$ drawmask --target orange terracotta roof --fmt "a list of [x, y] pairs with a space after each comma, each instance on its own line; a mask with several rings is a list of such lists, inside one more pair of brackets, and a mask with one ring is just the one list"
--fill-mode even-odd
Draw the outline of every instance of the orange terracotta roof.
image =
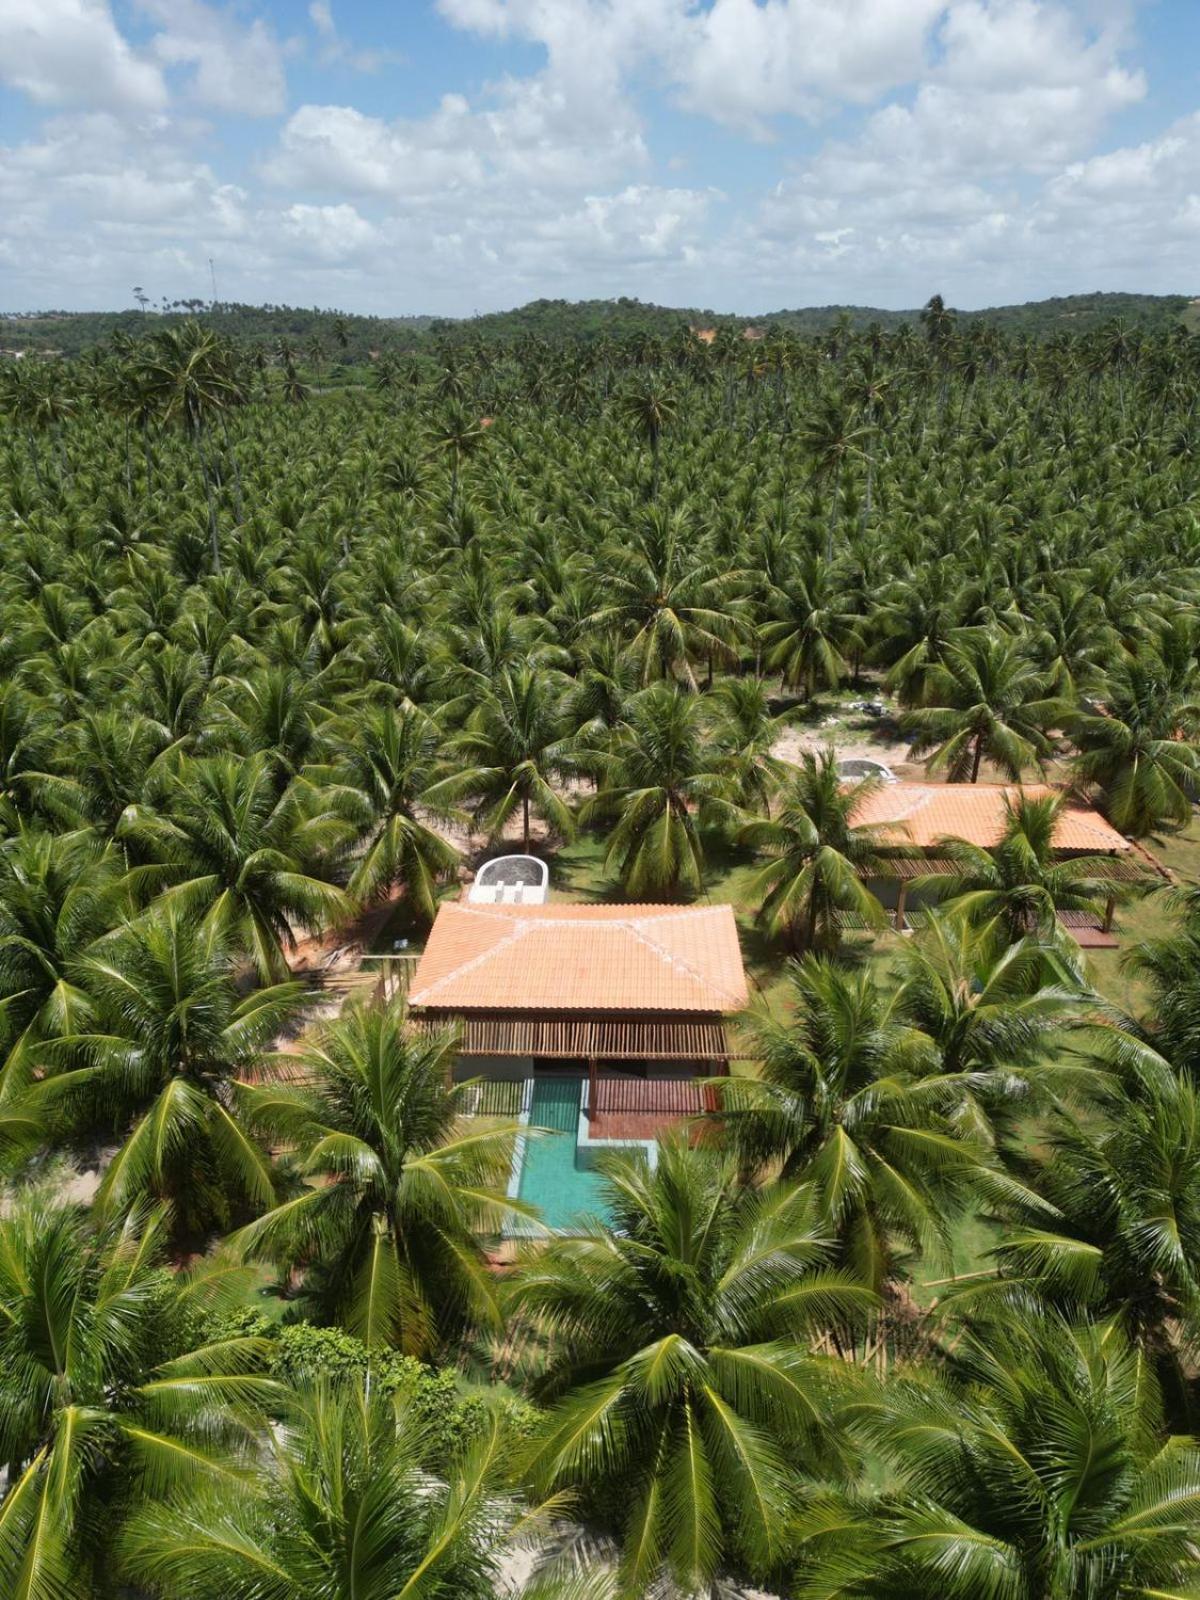
[[[1005, 800], [1024, 794], [1035, 799], [1059, 792], [1045, 785], [1024, 786], [948, 784], [940, 785], [900, 782], [881, 787], [865, 798], [853, 821], [882, 828], [881, 842], [909, 843], [925, 850], [944, 838], [958, 838], [987, 849], [999, 843], [1005, 827]], [[1061, 810], [1054, 838], [1054, 846], [1059, 850], [1129, 853], [1131, 844], [1092, 808], [1068, 804]]]
[[747, 1004], [746, 982], [732, 909], [728, 904], [685, 908], [663, 905], [614, 906], [557, 904], [499, 906], [454, 902], [441, 906], [412, 982], [409, 998], [411, 1005], [449, 1010], [653, 1011], [731, 1013]]

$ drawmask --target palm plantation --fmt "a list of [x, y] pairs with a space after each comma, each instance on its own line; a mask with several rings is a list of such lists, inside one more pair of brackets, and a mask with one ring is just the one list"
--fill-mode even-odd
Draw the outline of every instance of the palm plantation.
[[[0, 1586], [20, 1600], [228, 1595], [233, 1600], [508, 1600], [529, 1562], [566, 1550], [528, 1589], [573, 1600], [703, 1600], [756, 1587], [789, 1600], [1129, 1600], [1200, 1593], [1198, 1120], [1200, 960], [1192, 807], [1200, 795], [1200, 614], [1195, 585], [1200, 342], [1179, 326], [1031, 318], [1013, 332], [955, 312], [936, 294], [912, 327], [833, 317], [816, 331], [720, 318], [710, 340], [651, 306], [529, 308], [528, 321], [370, 325], [349, 316], [232, 337], [238, 309], [147, 315], [81, 357], [0, 362]], [[554, 1142], [454, 1077], [461, 1042], [373, 992], [379, 956], [397, 978], [445, 900], [498, 843], [545, 856], [555, 898], [735, 903], [753, 993], [730, 1076], [708, 1078], [677, 1131], [592, 1173], [601, 1214], [580, 1233], [549, 1233], [519, 1191], [524, 1151]], [[939, 841], [918, 927], [899, 934], [868, 889], [905, 849], [862, 821], [872, 792], [836, 766], [861, 743], [932, 784], [1045, 779], [1053, 793], [1014, 796], [995, 844]], [[1055, 849], [1062, 805], [1086, 803], [1136, 843], [1121, 861], [1163, 853], [1177, 882], [1135, 901], [1106, 864]], [[1092, 951], [1065, 937], [1061, 918], [1100, 922], [1113, 899], [1120, 949]], [[653, 1086], [655, 1060], [613, 1073]]]

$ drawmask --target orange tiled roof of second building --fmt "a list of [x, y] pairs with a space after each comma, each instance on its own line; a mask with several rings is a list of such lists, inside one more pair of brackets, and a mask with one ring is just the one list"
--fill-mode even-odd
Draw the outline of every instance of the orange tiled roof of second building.
[[649, 904], [621, 906], [558, 904], [498, 906], [452, 902], [441, 906], [411, 985], [409, 1000], [414, 1007], [454, 1011], [479, 1010], [732, 1013], [747, 1004], [746, 982], [732, 908], [727, 905], [688, 907]]
[[[983, 784], [928, 784], [899, 782], [881, 787], [865, 798], [853, 821], [876, 826], [881, 829], [881, 843], [909, 843], [923, 849], [934, 845], [941, 839], [951, 836], [988, 849], [999, 843], [1004, 831], [1006, 799], [1021, 795], [1037, 798], [1059, 793], [1047, 785], [1014, 786]], [[1056, 849], [1100, 853], [1129, 852], [1132, 847], [1097, 811], [1086, 807], [1067, 804], [1060, 813], [1053, 841]]]

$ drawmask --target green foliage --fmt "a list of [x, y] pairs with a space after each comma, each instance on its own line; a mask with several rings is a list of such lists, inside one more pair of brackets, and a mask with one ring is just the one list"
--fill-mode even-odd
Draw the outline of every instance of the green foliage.
[[[79, 359], [0, 363], [0, 1159], [15, 1182], [0, 1195], [0, 1588], [25, 1600], [119, 1594], [492, 1600], [500, 1548], [518, 1525], [586, 1552], [581, 1573], [538, 1575], [531, 1595], [659, 1600], [753, 1578], [795, 1595], [1097, 1600], [1198, 1592], [1194, 1442], [1198, 1372], [1200, 957], [1195, 885], [1179, 884], [1131, 964], [1150, 1002], [1136, 1020], [1102, 1004], [1056, 914], [1096, 909], [1111, 879], [1054, 847], [1059, 800], [1016, 800], [992, 849], [947, 842], [943, 909], [899, 942], [861, 881], [888, 849], [824, 745], [831, 711], [890, 741], [907, 729], [936, 779], [1048, 776], [1137, 838], [1183, 826], [1200, 794], [1199, 344], [1178, 326], [1179, 302], [1101, 297], [971, 316], [932, 296], [921, 313], [785, 312], [753, 324], [617, 300], [431, 326], [237, 307], [129, 317]], [[722, 1114], [607, 1172], [609, 1223], [505, 1261], [516, 1127], [477, 1116], [473, 1089], [451, 1086], [452, 1037], [409, 1028], [402, 1006], [354, 1005], [297, 1040], [308, 985], [333, 1009], [347, 955], [428, 924], [463, 864], [492, 844], [547, 852], [576, 835], [607, 896], [736, 897], [761, 997], [748, 1028], [759, 1060], [704, 1090]], [[70, 1151], [103, 1170], [91, 1211], [50, 1204], [30, 1178], [66, 1170]], [[884, 685], [901, 715], [846, 706]], [[839, 937], [843, 921], [880, 929], [874, 949]], [[780, 975], [784, 942], [822, 951]]]
[[472, 1318], [482, 1328], [500, 1325], [496, 1292], [479, 1241], [517, 1207], [505, 1197], [517, 1126], [461, 1116], [466, 1090], [449, 1082], [456, 1037], [450, 1029], [424, 1035], [406, 1029], [403, 1011], [355, 1006], [324, 1027], [304, 1052], [308, 1080], [297, 1086], [276, 1082], [247, 1091], [242, 1102], [251, 1125], [294, 1148], [304, 1188], [238, 1232], [235, 1241], [241, 1251], [305, 1271], [305, 1295], [326, 1317], [339, 1319], [372, 1350], [397, 1347], [412, 1355], [428, 1355]]
[[419, 1423], [422, 1436], [427, 1443], [426, 1458], [432, 1466], [446, 1461], [465, 1445], [483, 1437], [491, 1411], [499, 1407], [514, 1438], [530, 1434], [538, 1421], [538, 1409], [516, 1396], [483, 1394], [472, 1390], [453, 1367], [432, 1367], [396, 1350], [374, 1351], [340, 1328], [299, 1323], [283, 1325], [276, 1334], [269, 1371], [290, 1385], [340, 1384], [370, 1374], [372, 1383], [388, 1394], [401, 1397]]

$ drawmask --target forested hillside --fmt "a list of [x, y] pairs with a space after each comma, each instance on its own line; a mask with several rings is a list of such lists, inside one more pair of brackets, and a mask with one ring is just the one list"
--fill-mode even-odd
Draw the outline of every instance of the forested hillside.
[[[540, 300], [512, 310], [455, 321], [422, 316], [368, 317], [328, 310], [164, 300], [143, 311], [9, 315], [0, 319], [0, 348], [75, 356], [119, 337], [134, 339], [199, 314], [216, 333], [275, 353], [281, 345], [320, 378], [339, 365], [362, 366], [386, 351], [401, 352], [427, 348], [438, 340], [509, 342], [526, 337], [584, 343], [642, 335], [669, 339], [679, 328], [751, 330], [755, 334], [774, 324], [806, 337], [841, 328], [862, 332], [874, 325], [888, 332], [919, 325], [919, 310], [889, 311], [869, 307], [835, 306], [765, 312], [759, 317], [734, 317], [699, 308], [668, 308], [623, 298], [577, 302]], [[1113, 319], [1144, 331], [1166, 332], [1180, 323], [1195, 331], [1200, 303], [1186, 297], [1099, 293], [958, 313], [961, 325], [985, 324], [1011, 335], [1045, 339], [1064, 333], [1091, 334]]]
[[[320, 321], [321, 359], [259, 320], [234, 339], [219, 318], [130, 319], [81, 358], [0, 364], [0, 1593], [28, 1600], [693, 1600], [755, 1589], [799, 1600], [1107, 1600], [1200, 1595], [1200, 887], [1193, 872], [1112, 883], [1096, 858], [1051, 849], [1067, 792], [1151, 853], [1191, 848], [1200, 780], [1200, 348], [1167, 302], [1151, 326], [1101, 307], [1038, 326], [957, 317], [936, 297], [903, 326], [738, 329], [699, 340], [679, 311], [573, 334], [566, 306], [491, 338], [492, 321], [424, 329]], [[402, 999], [329, 981], [335, 955], [420, 947], [441, 900], [500, 842], [546, 856], [557, 894], [607, 902], [729, 900], [755, 989], [737, 1068], [656, 1154], [607, 1157], [603, 1214], [573, 1233], [545, 1233], [511, 1188], [514, 1151], [537, 1135], [450, 1081], [458, 1034], [411, 1024]], [[902, 938], [862, 880], [881, 843], [858, 815], [865, 795], [820, 748], [851, 699], [939, 783], [1050, 778], [1058, 789], [1010, 806], [996, 851], [945, 845], [942, 906]], [[1120, 892], [1127, 990], [1114, 997], [1062, 919]], [[317, 374], [368, 345], [380, 352], [359, 384], [328, 394]]]

